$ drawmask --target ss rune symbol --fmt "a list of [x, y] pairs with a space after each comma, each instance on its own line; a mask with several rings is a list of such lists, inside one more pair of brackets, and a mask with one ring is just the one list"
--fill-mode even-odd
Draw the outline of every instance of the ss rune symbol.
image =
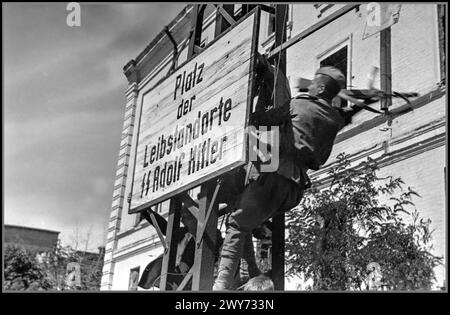
[[66, 22], [69, 27], [80, 26], [81, 26], [81, 11], [80, 4], [76, 2], [71, 2], [67, 4], [66, 10], [71, 12], [67, 15]]

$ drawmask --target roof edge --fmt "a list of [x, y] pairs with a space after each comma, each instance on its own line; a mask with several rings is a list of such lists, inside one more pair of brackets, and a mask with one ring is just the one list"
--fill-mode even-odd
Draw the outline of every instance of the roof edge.
[[56, 231], [52, 230], [39, 228], [31, 227], [16, 225], [6, 224], [5, 223], [4, 228], [8, 227], [17, 228], [32, 230], [42, 231], [54, 233], [60, 234], [61, 233], [60, 231]]

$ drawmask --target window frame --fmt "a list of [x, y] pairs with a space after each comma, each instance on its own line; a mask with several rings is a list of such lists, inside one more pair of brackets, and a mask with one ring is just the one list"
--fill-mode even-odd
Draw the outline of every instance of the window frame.
[[[131, 268], [129, 272], [129, 276], [128, 291], [136, 291], [138, 290], [138, 286], [140, 274], [140, 266], [135, 267]], [[136, 286], [134, 289], [132, 286], [132, 282], [131, 284], [132, 279], [131, 276], [134, 271], [137, 271], [137, 277]]]
[[342, 39], [338, 41], [327, 49], [316, 55], [315, 62], [315, 69], [318, 69], [320, 67], [320, 63], [325, 59], [329, 57], [341, 49], [347, 46], [347, 61], [346, 88], [352, 87], [352, 76], [353, 78], [352, 69], [352, 63], [353, 35], [351, 32], [349, 35]]

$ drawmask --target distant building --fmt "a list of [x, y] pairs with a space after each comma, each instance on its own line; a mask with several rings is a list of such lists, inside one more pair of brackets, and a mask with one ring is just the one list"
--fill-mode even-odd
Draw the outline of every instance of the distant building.
[[29, 249], [36, 250], [39, 252], [44, 252], [49, 250], [57, 244], [58, 239], [60, 232], [56, 231], [49, 230], [37, 228], [28, 227], [12, 225], [4, 225], [4, 245], [13, 244], [19, 244], [24, 246]]
[[[66, 289], [99, 290], [100, 288], [105, 249], [103, 246], [98, 247], [98, 252], [90, 252], [78, 250], [73, 251], [69, 245], [62, 249], [66, 254], [65, 262], [61, 263], [57, 272], [57, 288], [68, 290]], [[12, 225], [4, 225], [4, 245], [19, 245], [36, 253], [36, 258], [38, 262], [42, 263], [48, 260], [50, 252], [58, 242], [60, 232], [43, 229]]]

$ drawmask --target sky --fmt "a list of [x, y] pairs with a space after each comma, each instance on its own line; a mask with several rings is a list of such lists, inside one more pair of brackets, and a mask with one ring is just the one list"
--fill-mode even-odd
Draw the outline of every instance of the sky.
[[187, 4], [183, 3], [90, 4], [81, 3], [81, 27], [69, 27], [66, 22], [67, 16], [66, 3], [3, 3], [3, 175], [3, 209], [4, 223], [59, 231], [63, 245], [77, 245], [82, 249], [96, 251], [98, 246], [104, 245], [111, 204], [125, 104], [125, 92], [128, 82], [122, 71], [124, 65], [139, 54], [150, 42]]

